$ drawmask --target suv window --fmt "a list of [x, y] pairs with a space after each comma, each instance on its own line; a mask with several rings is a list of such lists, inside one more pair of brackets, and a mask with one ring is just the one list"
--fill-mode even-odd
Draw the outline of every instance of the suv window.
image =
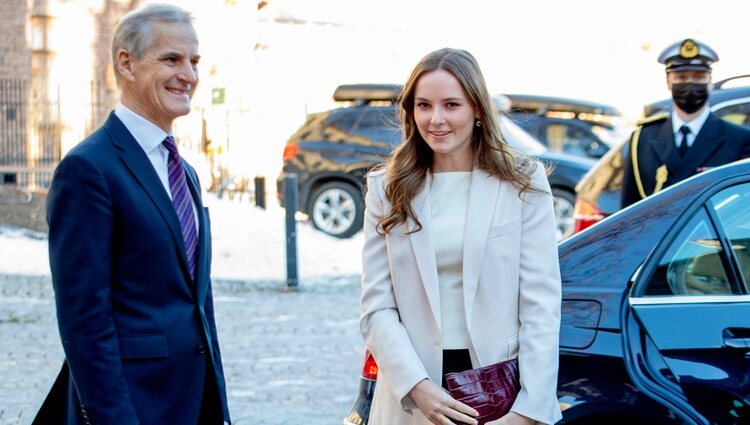
[[325, 122], [326, 126], [334, 127], [341, 132], [348, 133], [352, 132], [355, 128], [362, 114], [358, 113], [355, 109], [342, 109], [333, 112], [326, 117]]
[[591, 146], [598, 147], [601, 143], [599, 140], [579, 126], [573, 123], [555, 121], [548, 124], [546, 131], [546, 137], [549, 149], [554, 152], [562, 152], [580, 156], [584, 156], [588, 155]]
[[707, 203], [706, 208], [699, 211], [682, 230], [660, 261], [656, 271], [646, 287], [645, 295], [650, 296], [679, 295], [722, 295], [746, 292], [730, 278], [731, 264], [723, 243], [709, 215], [709, 211], [726, 235], [731, 245], [730, 250], [744, 281], [750, 276], [750, 226], [745, 213], [750, 206], [750, 184], [743, 184], [725, 190], [716, 195]]
[[362, 136], [366, 139], [391, 145], [395, 145], [399, 143], [401, 139], [400, 130], [398, 126], [398, 119], [395, 108], [368, 108], [363, 115], [356, 129], [353, 134]]

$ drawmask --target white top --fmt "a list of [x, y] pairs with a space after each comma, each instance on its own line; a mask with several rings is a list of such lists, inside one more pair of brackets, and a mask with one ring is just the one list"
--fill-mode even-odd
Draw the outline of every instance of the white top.
[[[114, 113], [122, 122], [146, 154], [162, 184], [168, 196], [172, 199], [172, 195], [169, 182], [168, 171], [168, 157], [169, 153], [162, 143], [169, 134], [148, 120], [142, 117], [119, 102], [115, 109]], [[191, 196], [196, 226], [196, 232], [199, 228], [199, 221], [195, 202]]]
[[690, 122], [686, 123], [682, 120], [674, 110], [671, 115], [672, 121], [672, 126], [674, 137], [675, 146], [678, 148], [682, 139], [680, 128], [685, 125], [690, 128], [690, 132], [687, 136], [687, 146], [691, 147], [697, 135], [708, 118], [710, 112], [709, 108], [704, 108], [703, 112]]
[[468, 349], [470, 343], [465, 316], [463, 289], [463, 254], [464, 234], [472, 172], [448, 172], [434, 173], [430, 193], [431, 220], [439, 283], [443, 349]]

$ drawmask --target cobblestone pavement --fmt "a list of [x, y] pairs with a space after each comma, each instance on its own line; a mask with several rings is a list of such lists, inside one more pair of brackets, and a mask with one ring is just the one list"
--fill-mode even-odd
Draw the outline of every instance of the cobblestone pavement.
[[[224, 281], [214, 282], [216, 317], [227, 382], [230, 410], [235, 424], [242, 425], [338, 425], [356, 398], [363, 351], [363, 343], [358, 328], [359, 277], [352, 276], [302, 282], [299, 289], [287, 292], [283, 282], [266, 282]], [[37, 277], [0, 275], [0, 424], [30, 424], [59, 370], [63, 357], [56, 326], [53, 295], [49, 277]]]

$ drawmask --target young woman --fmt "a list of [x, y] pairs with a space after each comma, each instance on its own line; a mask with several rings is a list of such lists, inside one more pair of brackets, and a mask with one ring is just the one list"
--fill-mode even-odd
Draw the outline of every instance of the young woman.
[[403, 141], [382, 168], [369, 174], [364, 231], [361, 333], [381, 369], [370, 415], [369, 425], [477, 423], [475, 410], [452, 398], [443, 388], [445, 373], [475, 368], [518, 357], [521, 388], [509, 414], [489, 424], [555, 423], [561, 416], [556, 395], [561, 292], [553, 204], [544, 166], [507, 146], [501, 135], [496, 112], [478, 64], [470, 52], [446, 48], [428, 54], [415, 66], [400, 96]]

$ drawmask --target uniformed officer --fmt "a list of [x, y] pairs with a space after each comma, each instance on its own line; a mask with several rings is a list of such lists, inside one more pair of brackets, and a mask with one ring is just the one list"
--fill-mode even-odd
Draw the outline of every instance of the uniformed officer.
[[624, 208], [660, 190], [709, 168], [726, 164], [750, 156], [750, 130], [723, 120], [711, 113], [707, 102], [711, 83], [711, 65], [719, 60], [717, 53], [709, 46], [695, 39], [684, 39], [669, 46], [658, 56], [658, 62], [666, 65], [666, 81], [673, 98], [671, 111], [658, 114], [640, 121], [631, 138], [625, 169], [621, 202]]

